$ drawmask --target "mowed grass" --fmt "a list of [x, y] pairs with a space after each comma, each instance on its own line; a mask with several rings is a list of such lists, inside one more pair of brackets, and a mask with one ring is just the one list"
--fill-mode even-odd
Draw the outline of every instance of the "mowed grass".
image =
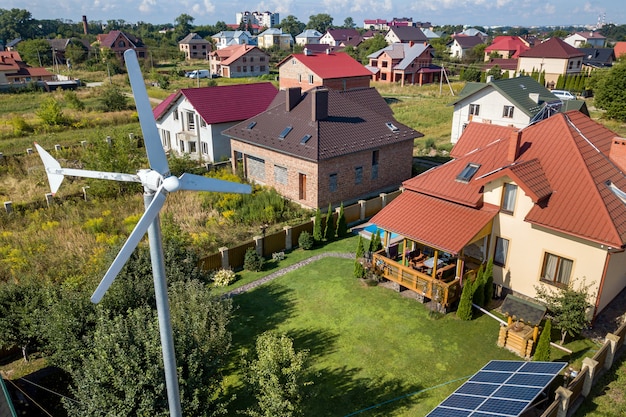
[[346, 416], [382, 403], [386, 404], [357, 414], [364, 416], [422, 416], [426, 414], [470, 376], [491, 359], [519, 360], [515, 355], [496, 346], [499, 324], [491, 318], [483, 316], [469, 322], [461, 321], [452, 312], [438, 319], [430, 318], [428, 308], [415, 301], [383, 287], [367, 287], [352, 277], [353, 260], [324, 258], [274, 280], [254, 290], [233, 298], [237, 309], [232, 324], [234, 352], [226, 394], [237, 394], [237, 400], [231, 410], [231, 415], [252, 403], [241, 389], [238, 352], [253, 345], [256, 337], [264, 331], [271, 330], [287, 333], [294, 341], [295, 348], [310, 350], [313, 397], [306, 401], [306, 416]]

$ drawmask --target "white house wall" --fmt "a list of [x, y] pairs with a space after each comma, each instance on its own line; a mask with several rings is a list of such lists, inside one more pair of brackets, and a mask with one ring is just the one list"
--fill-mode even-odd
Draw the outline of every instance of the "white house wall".
[[[501, 213], [496, 217], [490, 242], [489, 257], [493, 256], [496, 236], [510, 240], [505, 267], [494, 265], [494, 283], [502, 285], [517, 293], [534, 298], [537, 297], [535, 287], [540, 285], [555, 289], [553, 285], [542, 283], [540, 279], [543, 265], [544, 256], [546, 252], [572, 260], [573, 268], [570, 280], [576, 287], [584, 281], [586, 285], [591, 284], [590, 293], [597, 294], [607, 258], [607, 248], [599, 244], [534, 225], [523, 220], [533, 205], [531, 199], [518, 186], [514, 215]], [[484, 202], [500, 206], [504, 182], [515, 183], [509, 179], [504, 178], [485, 184]], [[618, 288], [623, 287], [623, 278], [621, 283], [616, 280], [617, 271], [604, 283], [606, 296], [602, 300], [605, 307], [610, 290], [612, 299], [618, 292]], [[623, 271], [625, 257], [620, 254]], [[596, 298], [589, 300], [595, 305]]]
[[492, 88], [486, 88], [468, 97], [457, 102], [454, 106], [451, 134], [451, 142], [456, 143], [461, 135], [466, 124], [470, 122], [469, 112], [470, 104], [478, 104], [480, 108], [478, 116], [472, 116], [471, 121], [476, 122], [490, 123], [505, 126], [513, 126], [518, 128], [522, 128], [528, 125], [531, 118], [518, 108], [514, 108], [513, 118], [507, 118], [503, 117], [504, 106], [514, 106], [514, 104], [501, 94]]

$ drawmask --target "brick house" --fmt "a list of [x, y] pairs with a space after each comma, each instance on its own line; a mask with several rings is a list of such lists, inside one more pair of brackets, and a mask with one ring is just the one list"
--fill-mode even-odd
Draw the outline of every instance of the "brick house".
[[113, 30], [106, 34], [101, 34], [97, 35], [97, 41], [101, 48], [107, 48], [111, 50], [122, 63], [124, 63], [124, 59], [123, 55], [126, 50], [131, 49], [135, 50], [138, 58], [142, 59], [146, 58], [147, 48], [143, 42], [138, 38], [130, 34], [117, 30]]
[[[392, 259], [388, 253], [374, 254], [374, 262], [386, 263], [390, 267], [385, 273], [385, 277], [421, 293], [423, 287], [414, 283], [428, 282], [436, 287], [454, 290], [461, 280], [472, 279], [481, 263], [493, 258], [493, 283], [505, 292], [535, 298], [539, 286], [551, 292], [570, 285], [578, 289], [583, 279], [589, 287], [589, 298], [594, 307], [589, 316], [597, 316], [626, 285], [626, 175], [626, 140], [578, 111], [557, 114], [522, 129], [511, 129], [508, 134], [498, 125], [476, 124], [477, 129], [467, 128], [451, 152], [453, 160], [404, 182], [404, 191], [370, 220], [384, 230], [398, 234], [408, 247], [431, 256], [430, 270], [419, 264], [404, 263], [406, 254]], [[453, 272], [447, 281], [439, 278], [437, 271], [451, 265]]]
[[229, 138], [223, 135], [222, 131], [266, 109], [274, 99], [278, 91], [270, 82], [245, 84], [182, 89], [172, 94], [154, 108], [153, 112], [164, 149], [180, 155], [185, 154], [196, 160], [215, 162], [229, 158], [231, 153]]
[[185, 54], [185, 60], [197, 59], [206, 60], [211, 50], [211, 42], [203, 38], [196, 33], [190, 33], [178, 42], [179, 50]]
[[372, 72], [372, 80], [377, 81], [386, 82], [390, 83], [395, 82], [400, 82], [403, 87], [404, 83], [421, 85], [438, 81], [441, 73], [441, 67], [432, 64], [432, 59], [434, 52], [432, 47], [426, 43], [412, 44], [414, 43], [394, 43], [369, 55], [368, 54], [369, 64], [366, 68]]
[[210, 52], [210, 65], [211, 73], [219, 75], [226, 78], [253, 77], [269, 74], [270, 56], [258, 47], [250, 45], [233, 45]]
[[331, 204], [348, 203], [395, 188], [411, 175], [413, 140], [424, 135], [394, 120], [390, 107], [374, 88], [368, 88], [346, 91], [336, 91], [321, 87], [303, 92], [298, 86], [280, 92], [272, 106], [267, 110], [225, 131], [231, 139], [233, 169], [240, 167], [247, 179], [258, 183], [274, 187], [280, 194], [306, 207], [315, 208], [324, 208]]
[[491, 54], [498, 54], [501, 59], [517, 59], [520, 53], [524, 52], [530, 49], [530, 43], [518, 36], [497, 36], [490, 45], [485, 48], [485, 55], [484, 60], [489, 61], [491, 57]]
[[280, 88], [298, 87], [305, 90], [320, 86], [336, 90], [349, 90], [355, 88], [365, 88], [370, 86], [371, 72], [347, 53], [339, 52], [315, 53], [306, 49], [302, 54], [292, 54], [278, 63]]
[[22, 61], [20, 54], [16, 51], [0, 51], [0, 84], [18, 84], [39, 81], [52, 81], [56, 80], [56, 75], [41, 67], [31, 67]]

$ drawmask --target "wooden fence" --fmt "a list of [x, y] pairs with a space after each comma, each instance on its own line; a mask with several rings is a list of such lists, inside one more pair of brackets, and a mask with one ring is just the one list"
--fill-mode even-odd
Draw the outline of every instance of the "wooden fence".
[[286, 233], [284, 229], [280, 231], [275, 233], [267, 236], [263, 239], [263, 257], [270, 257], [273, 253], [278, 252], [285, 250], [285, 239]]

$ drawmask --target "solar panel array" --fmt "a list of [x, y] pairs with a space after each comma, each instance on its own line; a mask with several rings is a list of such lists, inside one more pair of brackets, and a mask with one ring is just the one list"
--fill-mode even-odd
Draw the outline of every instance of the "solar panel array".
[[543, 362], [503, 361], [495, 360], [490, 362], [470, 378], [425, 417], [518, 417], [526, 410], [561, 371], [567, 364], [563, 362]]

